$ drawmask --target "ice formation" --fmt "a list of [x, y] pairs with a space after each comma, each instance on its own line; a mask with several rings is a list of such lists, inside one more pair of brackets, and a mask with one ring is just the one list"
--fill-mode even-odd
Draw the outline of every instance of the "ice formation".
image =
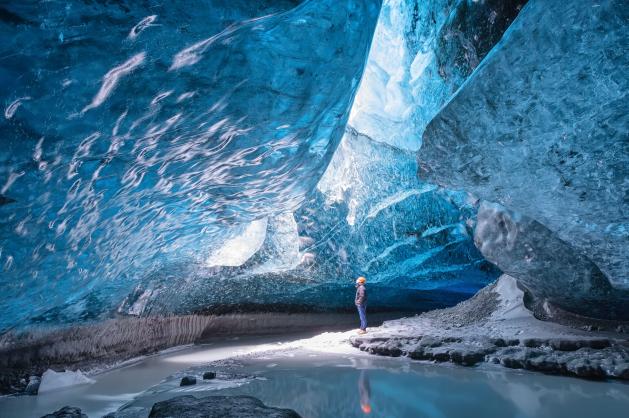
[[424, 134], [424, 143], [418, 155], [422, 178], [449, 188], [462, 189], [486, 200], [496, 202], [536, 220], [556, 234], [558, 238], [589, 258], [616, 288], [629, 287], [629, 235], [627, 189], [627, 144], [629, 120], [627, 102], [629, 59], [623, 48], [627, 41], [627, 9], [622, 1], [600, 1], [551, 2], [534, 0], [528, 2], [502, 39], [476, 70], [458, 93], [432, 121]]
[[4, 146], [0, 152], [0, 261], [6, 311], [0, 322], [2, 330], [34, 316], [45, 322], [93, 317], [111, 309], [143, 278], [171, 263], [207, 261], [213, 265], [240, 264], [256, 251], [255, 245], [239, 254], [233, 249], [236, 224], [253, 222], [261, 229], [261, 219], [296, 209], [324, 171], [342, 135], [366, 59], [381, 4], [379, 0], [345, 0], [291, 1], [235, 2], [215, 0], [194, 7], [182, 0], [154, 7], [147, 3], [128, 5], [85, 4], [78, 2], [48, 4], [45, 8], [33, 3], [4, 5], [0, 30], [15, 52], [0, 74], [8, 88], [1, 93], [7, 106], [1, 125]]
[[386, 0], [383, 5], [363, 78], [353, 106], [349, 122], [352, 127], [375, 140], [410, 150], [420, 149], [423, 131], [429, 122], [472, 72], [497, 41], [527, 0], [436, 0], [423, 2], [415, 0]]
[[568, 311], [588, 316], [607, 318], [629, 318], [629, 291], [613, 288], [609, 281], [596, 265], [539, 222], [525, 216], [510, 211], [498, 204], [486, 202], [482, 202], [479, 208], [474, 236], [475, 243], [485, 258], [497, 265], [501, 270], [518, 278], [520, 284], [525, 286], [535, 297], [551, 303]]
[[[142, 3], [14, 3], [0, 6], [0, 32], [8, 44], [0, 69], [4, 110], [0, 123], [0, 260], [3, 312], [0, 331], [43, 323], [55, 325], [126, 315], [217, 313], [239, 310], [334, 310], [348, 307], [355, 275], [365, 274], [377, 295], [373, 308], [419, 310], [452, 305], [498, 277], [501, 268], [536, 295], [570, 311], [604, 317], [618, 316], [626, 298], [617, 288], [627, 286], [626, 124], [627, 59], [621, 47], [626, 40], [626, 9], [620, 0], [561, 2], [534, 0], [315, 0], [245, 1], [211, 0], [199, 5], [179, 0], [165, 4]], [[516, 240], [510, 236], [510, 225], [520, 232]]]
[[56, 372], [56, 371], [49, 369], [43, 373], [38, 393], [44, 393], [65, 388], [72, 386], [93, 383], [94, 381], [83, 374], [81, 370], [73, 371]]

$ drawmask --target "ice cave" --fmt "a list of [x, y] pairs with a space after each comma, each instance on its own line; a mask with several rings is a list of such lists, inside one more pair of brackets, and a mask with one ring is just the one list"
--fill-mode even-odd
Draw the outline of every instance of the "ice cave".
[[0, 0], [0, 416], [57, 418], [262, 417], [601, 418], [626, 416], [629, 402], [629, 1], [623, 0]]

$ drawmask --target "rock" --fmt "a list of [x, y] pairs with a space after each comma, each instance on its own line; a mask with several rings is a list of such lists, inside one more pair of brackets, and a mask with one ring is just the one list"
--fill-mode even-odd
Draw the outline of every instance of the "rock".
[[30, 376], [29, 381], [26, 387], [24, 392], [28, 395], [37, 395], [41, 381], [40, 377], [38, 376]]
[[209, 371], [203, 374], [203, 380], [210, 380], [215, 378], [217, 373]]
[[587, 346], [594, 349], [601, 349], [606, 348], [611, 346], [611, 344], [610, 340], [606, 339], [596, 339], [592, 340], [587, 340]]
[[527, 347], [534, 348], [539, 347], [548, 343], [547, 341], [541, 339], [535, 338], [526, 338], [522, 340], [523, 345]]
[[189, 386], [194, 385], [198, 382], [197, 381], [196, 377], [192, 376], [186, 376], [181, 379], [180, 386]]
[[600, 366], [601, 365], [591, 362], [586, 358], [576, 358], [566, 364], [567, 371], [577, 376], [590, 379], [605, 379], [605, 373]]
[[128, 407], [130, 408], [126, 408], [107, 414], [102, 418], [146, 418], [150, 412], [147, 408], [139, 407]]
[[616, 365], [612, 373], [613, 376], [624, 380], [629, 380], [629, 362], [624, 362]]
[[517, 339], [512, 339], [506, 338], [508, 339], [497, 337], [499, 338], [493, 338], [489, 341], [497, 347], [503, 347], [519, 345], [521, 340]]
[[[503, 276], [497, 283], [482, 290], [474, 297], [451, 308], [428, 312], [417, 317], [390, 321], [380, 328], [374, 328], [371, 334], [349, 338], [353, 346], [370, 353], [391, 356], [403, 355], [415, 360], [457, 363], [466, 366], [473, 366], [481, 362], [500, 364], [505, 367], [592, 379], [613, 378], [629, 381], [629, 346], [621, 334], [612, 339], [609, 333], [592, 334], [537, 319], [523, 305], [524, 292], [517, 290], [514, 278]], [[468, 321], [463, 328], [452, 327], [448, 332], [444, 324], [458, 323], [475, 309], [480, 310], [488, 309], [481, 320]], [[509, 326], [510, 317], [520, 322], [517, 327]]]
[[174, 398], [154, 404], [150, 413], [149, 418], [165, 418], [169, 417], [186, 418], [261, 418], [265, 417], [282, 418], [301, 418], [296, 412], [290, 409], [283, 409], [265, 406], [261, 401], [253, 397], [247, 396], [210, 396], [202, 398], [198, 398], [188, 395]]
[[527, 368], [547, 373], [558, 374], [565, 374], [565, 369], [564, 365], [559, 362], [555, 356], [549, 355], [540, 355], [539, 357], [531, 359], [526, 364]]
[[88, 418], [86, 414], [83, 414], [80, 408], [70, 406], [66, 406], [50, 414], [45, 415], [40, 418]]

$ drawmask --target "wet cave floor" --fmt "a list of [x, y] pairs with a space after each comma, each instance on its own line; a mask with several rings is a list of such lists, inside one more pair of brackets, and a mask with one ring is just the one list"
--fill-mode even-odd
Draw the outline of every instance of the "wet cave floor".
[[[508, 369], [489, 364], [468, 368], [450, 364], [437, 364], [415, 361], [405, 358], [383, 358], [364, 353], [346, 344], [349, 333], [329, 333], [303, 339], [284, 337], [233, 339], [206, 345], [189, 346], [140, 359], [118, 368], [93, 376], [95, 382], [34, 396], [6, 397], [0, 399], [0, 411], [3, 418], [38, 417], [67, 405], [79, 406], [89, 417], [100, 417], [121, 408], [137, 416], [147, 416], [151, 406], [156, 402], [182, 395], [204, 396], [213, 395], [251, 395], [271, 406], [293, 409], [303, 417], [355, 417], [362, 416], [385, 417], [532, 417], [536, 418], [566, 416], [574, 418], [601, 416], [601, 410], [608, 417], [623, 416], [629, 403], [629, 384], [616, 381], [591, 381]], [[197, 377], [196, 385], [180, 387], [180, 381], [185, 376]], [[202, 380], [205, 371], [215, 371], [216, 377], [210, 380]]]

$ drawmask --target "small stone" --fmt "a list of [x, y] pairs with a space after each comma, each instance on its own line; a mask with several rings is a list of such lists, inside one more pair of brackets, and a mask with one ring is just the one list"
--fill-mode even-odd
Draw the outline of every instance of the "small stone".
[[611, 346], [611, 344], [610, 340], [606, 339], [593, 339], [595, 340], [589, 340], [587, 345], [591, 348], [596, 349], [603, 349]]
[[186, 386], [195, 385], [197, 382], [196, 377], [192, 376], [186, 376], [181, 379], [180, 386]]
[[102, 418], [146, 418], [150, 412], [149, 409], [141, 407], [130, 407], [107, 414]]
[[553, 349], [563, 351], [575, 351], [584, 346], [583, 345], [582, 341], [566, 339], [555, 339], [550, 341], [550, 345]]
[[569, 362], [567, 365], [567, 370], [572, 373], [580, 377], [592, 379], [601, 379], [605, 378], [605, 373], [598, 364], [592, 363], [586, 359], [579, 358]]
[[507, 345], [506, 341], [502, 338], [496, 338], [490, 341], [496, 346], [499, 347], [506, 347]]
[[420, 342], [420, 345], [426, 347], [438, 347], [442, 345], [443, 341], [440, 339], [435, 337], [429, 336], [424, 336]]
[[70, 406], [66, 406], [50, 414], [45, 415], [40, 418], [88, 418], [86, 414], [83, 414], [80, 408]]
[[536, 348], [548, 343], [548, 341], [536, 338], [527, 338], [522, 340], [523, 345], [530, 348]]
[[217, 373], [209, 371], [203, 374], [203, 380], [210, 380], [215, 378]]
[[629, 380], [629, 363], [625, 362], [618, 364], [615, 366], [613, 375], [618, 378], [621, 379], [625, 380]]

